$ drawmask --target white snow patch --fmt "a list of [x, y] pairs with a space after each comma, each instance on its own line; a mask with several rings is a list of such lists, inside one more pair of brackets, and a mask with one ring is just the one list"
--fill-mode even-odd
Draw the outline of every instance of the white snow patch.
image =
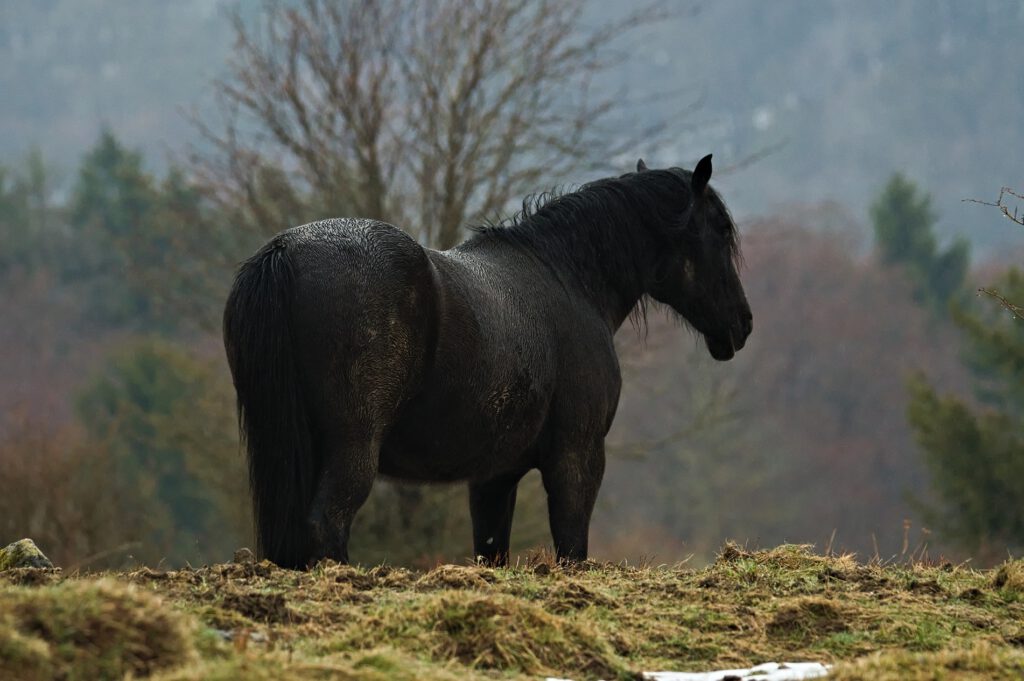
[[[767, 663], [748, 668], [723, 670], [707, 672], [644, 672], [641, 677], [647, 681], [723, 681], [727, 680], [732, 681], [799, 681], [827, 677], [829, 667], [818, 663], [801, 662], [803, 663]], [[547, 681], [568, 681], [570, 680], [548, 677]]]

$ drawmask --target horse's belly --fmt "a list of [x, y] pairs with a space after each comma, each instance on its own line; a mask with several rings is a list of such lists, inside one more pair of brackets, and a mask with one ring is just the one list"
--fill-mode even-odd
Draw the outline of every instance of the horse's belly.
[[538, 442], [545, 420], [547, 401], [537, 394], [518, 396], [512, 391], [496, 391], [473, 409], [462, 409], [450, 404], [448, 410], [438, 403], [411, 408], [395, 425], [381, 447], [380, 472], [387, 476], [410, 480], [441, 481], [486, 480], [505, 473], [527, 470], [533, 466]]

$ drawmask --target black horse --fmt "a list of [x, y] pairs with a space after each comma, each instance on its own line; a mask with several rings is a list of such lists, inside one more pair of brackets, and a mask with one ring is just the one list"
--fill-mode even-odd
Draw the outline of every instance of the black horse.
[[641, 160], [635, 173], [588, 183], [577, 191], [527, 205], [514, 221], [481, 228], [463, 244], [444, 252], [426, 249], [394, 226], [370, 219], [330, 219], [290, 229], [276, 236], [241, 266], [226, 304], [223, 336], [237, 394], [241, 430], [246, 441], [260, 553], [281, 566], [305, 567], [324, 557], [347, 562], [350, 526], [378, 474], [408, 481], [468, 481], [475, 554], [497, 565], [507, 561], [517, 483], [530, 469], [539, 469], [547, 495], [553, 542], [559, 559], [583, 560], [588, 553], [588, 526], [605, 465], [603, 443], [616, 411], [622, 381], [612, 336], [632, 311], [642, 317], [647, 297], [667, 305], [702, 335], [713, 358], [730, 360], [752, 331], [752, 316], [737, 273], [738, 239], [735, 226], [719, 195], [709, 187], [710, 155], [691, 172], [676, 168], [649, 171]]

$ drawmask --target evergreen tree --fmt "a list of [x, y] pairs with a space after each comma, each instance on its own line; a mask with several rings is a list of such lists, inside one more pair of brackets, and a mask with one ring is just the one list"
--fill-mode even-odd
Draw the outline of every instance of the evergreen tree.
[[40, 151], [34, 147], [16, 168], [0, 167], [0, 241], [3, 245], [0, 255], [0, 273], [19, 267], [32, 271], [44, 266], [53, 264], [59, 251], [60, 239], [58, 211], [52, 200], [53, 186], [53, 172], [43, 159]]
[[929, 305], [941, 313], [962, 288], [969, 263], [969, 248], [967, 242], [959, 238], [944, 252], [939, 251], [934, 230], [937, 217], [931, 205], [931, 195], [919, 191], [916, 185], [900, 173], [895, 173], [870, 208], [877, 250], [883, 263], [904, 268], [913, 283], [915, 299], [920, 303]]
[[100, 324], [145, 327], [154, 324], [156, 316], [148, 290], [135, 284], [129, 275], [132, 268], [140, 266], [132, 246], [139, 236], [149, 234], [159, 201], [159, 193], [154, 180], [144, 169], [141, 153], [125, 148], [109, 130], [104, 130], [95, 146], [85, 155], [79, 169], [69, 208], [69, 224], [72, 234], [73, 250], [64, 260], [64, 280], [86, 287], [88, 311]]
[[[967, 361], [975, 377], [977, 407], [952, 397], [940, 397], [924, 378], [918, 377], [911, 382], [908, 415], [925, 459], [940, 507], [924, 507], [929, 521], [946, 537], [969, 550], [993, 557], [1007, 547], [1024, 548], [1024, 428], [1020, 419], [1024, 406], [1024, 326], [1000, 307], [991, 306], [981, 311], [955, 306], [953, 320], [963, 330], [967, 343]], [[1004, 276], [998, 287], [1013, 299], [1024, 299], [1024, 272], [1012, 270]]]
[[239, 261], [247, 253], [253, 252], [262, 244], [262, 240], [247, 241], [244, 237], [252, 236], [223, 227], [231, 224], [231, 218], [208, 200], [193, 181], [178, 168], [172, 166], [160, 184], [157, 210], [150, 216], [145, 233], [139, 233], [127, 243], [133, 256], [129, 276], [133, 285], [145, 291], [152, 307], [165, 320], [172, 319], [178, 328], [203, 328], [219, 334], [223, 304]]

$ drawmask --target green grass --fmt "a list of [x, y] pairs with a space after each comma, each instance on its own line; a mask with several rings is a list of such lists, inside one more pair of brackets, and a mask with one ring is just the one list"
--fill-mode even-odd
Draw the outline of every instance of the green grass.
[[717, 562], [703, 569], [588, 564], [562, 568], [539, 556], [509, 570], [447, 565], [425, 573], [382, 567], [368, 569], [326, 564], [304, 573], [279, 570], [268, 564], [228, 564], [165, 573], [146, 569], [131, 572], [66, 576], [57, 571], [16, 570], [0, 573], [0, 678], [55, 678], [262, 679], [390, 679], [539, 678], [549, 674], [577, 679], [629, 679], [642, 670], [704, 670], [787, 660], [819, 661], [836, 665], [836, 679], [1019, 678], [1024, 671], [1024, 565], [1019, 560], [988, 572], [952, 566], [862, 564], [847, 556], [822, 556], [796, 545], [751, 553], [727, 544]]

